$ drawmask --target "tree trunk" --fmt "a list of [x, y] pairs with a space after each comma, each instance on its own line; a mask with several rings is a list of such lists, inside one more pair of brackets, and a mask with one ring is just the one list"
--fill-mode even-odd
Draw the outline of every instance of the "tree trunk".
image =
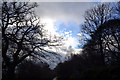
[[15, 67], [10, 67], [10, 69], [8, 69], [8, 74], [9, 72], [8, 77], [9, 75], [9, 80], [14, 80], [15, 76], [15, 72], [14, 74], [15, 71]]
[[8, 69], [5, 76], [3, 76], [2, 80], [15, 80], [15, 66], [11, 65], [8, 67]]
[[102, 42], [103, 42], [100, 37], [100, 47], [101, 59], [103, 67], [105, 64], [105, 55], [103, 51], [103, 47]]

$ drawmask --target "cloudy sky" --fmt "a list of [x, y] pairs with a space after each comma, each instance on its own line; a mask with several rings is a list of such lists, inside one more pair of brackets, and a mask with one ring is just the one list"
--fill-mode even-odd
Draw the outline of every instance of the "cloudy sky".
[[97, 4], [100, 4], [96, 2], [38, 2], [38, 6], [39, 5], [36, 9], [36, 12], [39, 17], [40, 17], [41, 21], [41, 22], [46, 24], [46, 29], [48, 29], [51, 34], [56, 34], [63, 35], [69, 40], [67, 40], [65, 45], [68, 47], [71, 46], [74, 48], [78, 48], [78, 44], [79, 40], [78, 33], [82, 32], [81, 31], [81, 29], [80, 24], [83, 23], [84, 19], [84, 17], [83, 17], [86, 10], [91, 8]]
[[79, 34], [81, 30], [80, 28], [80, 24], [83, 23], [84, 19], [84, 12], [88, 9], [92, 8], [95, 5], [99, 3], [93, 2], [38, 2], [38, 6], [39, 5], [36, 9], [36, 12], [39, 17], [40, 17], [41, 21], [41, 22], [46, 24], [46, 28], [48, 29], [51, 34], [56, 34], [65, 35], [63, 36], [67, 38], [66, 44], [65, 44], [67, 47], [72, 46], [73, 48], [77, 48], [78, 46], [79, 39], [78, 32]]

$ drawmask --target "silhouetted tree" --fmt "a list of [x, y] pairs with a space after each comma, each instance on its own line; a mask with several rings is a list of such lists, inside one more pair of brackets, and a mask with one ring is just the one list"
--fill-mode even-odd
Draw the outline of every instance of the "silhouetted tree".
[[88, 63], [84, 55], [80, 55], [78, 54], [76, 55], [72, 55], [70, 59], [69, 57], [69, 60], [64, 62], [65, 63], [59, 63], [55, 69], [56, 71], [57, 76], [56, 74], [58, 80], [69, 80], [73, 78], [77, 80], [79, 76], [80, 72], [82, 72], [82, 70], [84, 70], [86, 68], [91, 67], [87, 65], [90, 65], [86, 63]]
[[[102, 25], [101, 24], [102, 28], [101, 26], [102, 30], [101, 28], [102, 33], [101, 31], [103, 43], [104, 48], [103, 46], [104, 53], [106, 57], [108, 64], [111, 64], [118, 63], [116, 64], [120, 63], [119, 60], [120, 62], [120, 54], [119, 56], [120, 50], [120, 19], [113, 19], [115, 20], [110, 20], [106, 22]], [[111, 63], [112, 62], [114, 63]]]
[[[120, 20], [118, 19], [115, 19], [107, 21], [100, 26], [92, 35], [92, 39], [88, 40], [86, 44], [84, 45], [83, 50], [83, 55], [86, 55], [88, 59], [88, 62], [91, 62], [94, 66], [97, 62], [98, 65], [102, 65], [100, 46], [98, 45], [100, 45], [99, 40], [99, 35], [101, 35], [102, 41], [103, 52], [106, 65], [107, 64], [112, 64], [117, 62], [118, 64], [120, 60], [119, 55], [120, 51], [119, 53], [120, 49], [119, 48], [120, 43], [119, 36], [120, 38], [119, 34], [120, 36]], [[111, 63], [112, 62], [114, 63]]]
[[118, 20], [119, 17], [120, 19], [120, 1], [116, 3], [118, 4], [115, 6], [115, 9], [114, 13], [118, 15], [116, 16]]
[[[24, 60], [27, 59], [31, 59], [38, 58], [41, 60], [43, 59], [41, 58], [46, 58], [46, 56], [50, 56], [47, 54], [50, 53], [55, 54], [57, 53], [50, 52], [44, 49], [44, 47], [49, 46], [51, 46], [51, 44], [48, 44], [52, 42], [53, 43], [61, 40], [56, 39], [58, 40], [51, 40], [47, 37], [46, 36], [46, 32], [44, 29], [44, 25], [39, 23], [39, 18], [37, 17], [36, 16], [34, 12], [34, 8], [38, 6], [37, 3], [19, 2], [13, 2], [7, 3], [9, 2], [5, 2], [3, 3], [2, 4], [2, 52], [3, 70], [3, 80], [14, 80], [15, 73], [15, 69], [18, 65], [20, 63]], [[52, 46], [58, 45], [61, 43], [53, 45], [52, 43]], [[47, 53], [43, 53], [46, 52], [48, 52]]]
[[101, 59], [101, 54], [98, 48], [97, 42], [96, 44], [95, 41], [91, 39], [92, 40], [88, 40], [86, 44], [84, 45], [83, 49], [82, 54], [81, 54], [86, 62], [86, 64], [90, 65], [91, 66], [101, 66], [103, 63]]
[[[85, 16], [85, 22], [82, 26], [83, 28], [83, 32], [89, 35], [90, 35], [91, 39], [88, 39], [86, 43], [83, 47], [82, 53], [77, 55], [73, 55], [69, 60], [63, 63], [58, 64], [57, 68], [56, 66], [57, 75], [57, 79], [60, 80], [98, 80], [115, 80], [113, 79], [119, 80], [119, 75], [120, 53], [120, 22], [119, 15], [118, 15], [115, 17], [113, 10], [116, 8], [111, 8], [110, 5], [105, 3], [106, 4], [102, 4], [98, 5], [92, 9], [86, 11]], [[105, 65], [112, 65], [110, 66], [103, 66]], [[117, 67], [116, 65], [114, 66], [113, 64], [117, 64]], [[116, 77], [113, 76], [117, 75], [116, 76]]]
[[105, 56], [103, 52], [103, 44], [102, 46], [103, 42], [101, 33], [96, 33], [97, 35], [96, 37], [94, 34], [98, 29], [100, 26], [101, 25], [106, 21], [107, 21], [113, 17], [111, 17], [112, 15], [112, 9], [110, 5], [111, 4], [103, 3], [98, 5], [97, 5], [93, 8], [89, 10], [88, 9], [85, 13], [85, 17], [84, 15], [85, 20], [84, 24], [82, 26], [82, 32], [88, 34], [94, 41], [96, 45], [96, 42], [98, 46], [97, 47], [98, 49], [96, 50], [99, 50], [100, 55], [101, 53], [101, 59], [104, 66], [105, 64], [104, 56], [105, 58]]
[[50, 69], [48, 64], [44, 63], [33, 63], [35, 62], [28, 60], [30, 61], [27, 60], [25, 61], [24, 61], [18, 66], [16, 74], [17, 74], [16, 79], [21, 80], [52, 80], [55, 76], [54, 77], [54, 72]]

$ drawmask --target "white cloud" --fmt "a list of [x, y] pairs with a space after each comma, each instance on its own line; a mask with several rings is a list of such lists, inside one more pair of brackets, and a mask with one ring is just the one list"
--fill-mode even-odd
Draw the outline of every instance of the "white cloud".
[[55, 20], [48, 18], [41, 18], [41, 23], [45, 24], [45, 28], [48, 32], [49, 35], [54, 36], [54, 35], [59, 36], [63, 36], [65, 41], [64, 42], [65, 44], [63, 45], [67, 48], [70, 46], [74, 47], [73, 48], [77, 47], [78, 43], [78, 41], [76, 37], [72, 37], [72, 31], [71, 30], [69, 31], [61, 31], [61, 33], [57, 33], [56, 30], [57, 32], [57, 28], [58, 27], [54, 26], [54, 22]]
[[68, 39], [65, 41], [65, 46], [68, 48], [70, 46], [74, 47], [73, 48], [77, 47], [78, 43], [79, 43], [77, 39], [77, 38], [70, 36], [66, 38]]
[[[75, 48], [78, 44], [79, 43], [77, 39], [77, 38], [72, 36], [72, 29], [71, 31], [59, 31], [59, 33], [55, 32], [60, 28], [58, 26], [54, 26], [54, 24], [55, 22], [60, 20], [63, 21], [64, 24], [68, 24], [68, 23], [71, 19], [72, 21], [77, 23], [78, 24], [82, 23], [84, 20], [83, 15], [85, 11], [94, 5], [94, 3], [85, 2], [75, 3], [77, 2], [68, 3], [70, 2], [63, 3], [65, 2], [50, 2], [52, 3], [46, 2], [39, 3], [41, 2], [37, 3], [40, 5], [38, 6], [40, 7], [36, 8], [36, 12], [39, 17], [41, 18], [41, 22], [44, 23], [46, 23], [45, 29], [46, 28], [50, 34], [51, 35], [58, 35], [58, 36], [62, 35], [66, 38], [66, 42], [65, 43], [66, 47], [73, 46]], [[64, 30], [66, 28], [62, 29]]]
[[57, 31], [56, 33], [57, 27], [55, 27], [53, 23], [56, 21], [50, 18], [41, 18], [41, 23], [45, 24], [45, 28], [48, 32], [50, 35], [58, 35]]
[[65, 32], [65, 34], [69, 34], [69, 32]]
[[83, 36], [83, 34], [81, 33], [76, 34], [79, 36]]

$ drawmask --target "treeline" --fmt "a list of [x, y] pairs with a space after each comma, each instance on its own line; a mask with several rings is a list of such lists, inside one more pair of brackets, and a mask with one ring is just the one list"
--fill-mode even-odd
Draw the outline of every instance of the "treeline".
[[19, 80], [52, 80], [53, 79], [55, 75], [54, 70], [52, 70], [50, 69], [48, 64], [44, 63], [35, 63], [32, 61], [25, 61], [20, 65], [19, 65], [17, 70], [16, 73], [16, 79]]
[[100, 4], [89, 10], [87, 10], [84, 17], [85, 19], [84, 23], [81, 25], [82, 29], [82, 32], [90, 36], [91, 38], [87, 40], [86, 44], [83, 46], [83, 50], [81, 54], [76, 55], [72, 56], [70, 60], [63, 63], [61, 63], [56, 67], [57, 75], [57, 79], [60, 80], [120, 80], [120, 69], [119, 71], [120, 65], [120, 2], [119, 2], [114, 6], [112, 6], [110, 5], [114, 3], [106, 3]]
[[[55, 76], [55, 71], [50, 69], [48, 64], [40, 62], [36, 62], [28, 60], [24, 60], [23, 62], [16, 67], [15, 76], [15, 78], [13, 79], [18, 80], [52, 80]], [[8, 75], [8, 78], [5, 72], [4, 74], [5, 70], [2, 75], [4, 77], [1, 79], [6, 80], [10, 77]]]
[[[120, 65], [120, 12], [120, 2], [117, 3], [116, 2], [114, 6], [108, 3], [99, 4], [93, 8], [86, 11], [84, 16], [85, 20], [83, 24], [81, 25], [82, 29], [82, 33], [88, 35], [92, 38], [87, 40], [85, 45], [83, 46], [83, 50], [81, 54], [77, 55], [73, 55], [69, 60], [59, 64], [58, 65], [54, 70], [51, 70], [47, 64], [43, 63], [42, 63], [44, 59], [50, 59], [50, 55], [52, 56], [61, 57], [58, 54], [45, 50], [44, 47], [49, 46], [56, 46], [56, 45], [50, 45], [50, 43], [61, 43], [61, 38], [52, 40], [46, 37], [46, 32], [44, 29], [44, 25], [39, 23], [39, 18], [35, 15], [34, 10], [34, 8], [38, 6], [37, 5], [36, 3], [32, 4], [28, 3], [29, 2], [21, 3], [14, 2], [9, 3], [5, 2], [2, 5], [2, 59], [2, 80], [53, 80], [51, 79], [56, 78], [59, 80], [89, 80], [93, 79], [100, 80], [120, 80], [119, 75], [120, 77], [120, 69], [119, 71]], [[57, 47], [58, 46], [62, 44], [57, 44]]]

